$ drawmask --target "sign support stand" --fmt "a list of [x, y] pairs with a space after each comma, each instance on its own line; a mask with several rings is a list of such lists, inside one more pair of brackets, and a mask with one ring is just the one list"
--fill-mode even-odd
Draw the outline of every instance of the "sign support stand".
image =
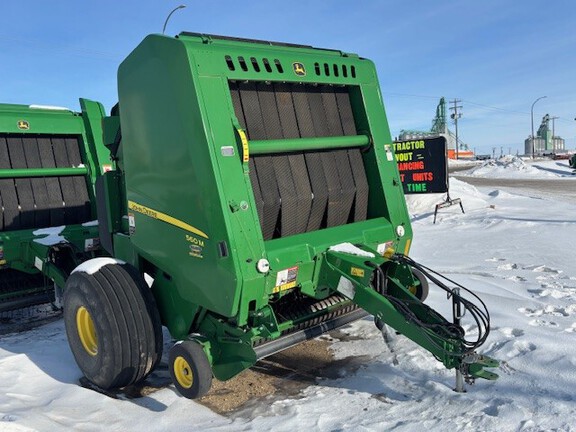
[[[449, 178], [449, 172], [448, 163], [446, 163], [446, 193], [447, 193], [445, 201], [436, 205], [435, 207], [433, 224], [435, 224], [438, 210], [440, 209], [449, 207], [453, 205], [459, 205], [463, 214], [465, 213], [464, 210], [463, 205], [460, 198], [453, 199], [450, 197], [449, 184], [450, 183]], [[446, 153], [446, 161], [448, 159]]]
[[433, 223], [435, 224], [438, 210], [440, 209], [449, 207], [453, 205], [459, 204], [463, 214], [465, 213], [464, 210], [463, 205], [460, 198], [451, 199], [449, 193], [450, 192], [447, 192], [447, 196], [445, 201], [441, 203], [437, 204], [436, 203], [434, 214], [434, 219]]

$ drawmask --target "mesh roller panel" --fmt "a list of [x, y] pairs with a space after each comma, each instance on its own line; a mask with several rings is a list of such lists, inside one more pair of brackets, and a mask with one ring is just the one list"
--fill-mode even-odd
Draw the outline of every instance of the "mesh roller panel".
[[[366, 220], [367, 216], [368, 198], [368, 183], [363, 163], [362, 156], [359, 149], [350, 149], [348, 152], [352, 175], [354, 181], [356, 192], [350, 221], [359, 221]], [[350, 102], [349, 94], [343, 88], [337, 88], [334, 93], [336, 97], [340, 119], [344, 135], [355, 135], [356, 131], [353, 114]]]
[[[72, 176], [72, 182], [74, 186], [74, 190], [76, 194], [71, 204], [76, 210], [76, 216], [79, 222], [84, 222], [90, 219], [91, 211], [89, 197], [86, 186], [86, 178], [83, 176]], [[82, 162], [77, 138], [65, 138], [65, 144], [66, 150], [71, 166], [79, 166]]]
[[[311, 186], [307, 171], [305, 157], [300, 153], [294, 153], [292, 154], [274, 156], [281, 158], [287, 158], [294, 186], [296, 197], [296, 201], [293, 208], [283, 207], [281, 210], [284, 217], [292, 219], [294, 226], [294, 234], [306, 232], [309, 217], [313, 199]], [[287, 84], [274, 84], [273, 86], [277, 109], [281, 126], [281, 133], [279, 136], [283, 138], [299, 138], [300, 136], [292, 97], [291, 86]]]
[[[356, 190], [347, 150], [339, 150], [332, 151], [339, 181], [341, 194], [339, 198], [339, 211], [334, 212], [330, 215], [333, 219], [333, 226], [338, 226], [348, 222], [355, 196]], [[335, 93], [325, 86], [322, 86], [322, 92], [323, 106], [325, 110], [327, 125], [329, 132], [329, 136], [340, 136], [344, 135], [343, 127], [340, 118], [337, 101]]]
[[[324, 226], [331, 227], [341, 225], [347, 221], [340, 222], [340, 215], [349, 213], [350, 207], [346, 208], [343, 200], [343, 196], [338, 167], [334, 155], [335, 151], [319, 152], [322, 164], [328, 191], [328, 199]], [[328, 109], [325, 103], [330, 101], [323, 97], [327, 90], [325, 87], [315, 87], [308, 94], [315, 133], [315, 136], [323, 137], [343, 135], [335, 130], [331, 130], [331, 125], [328, 116], [329, 111], [336, 114], [335, 105]], [[337, 115], [331, 119], [333, 121], [339, 117]]]
[[[0, 198], [2, 206], [2, 214], [0, 218], [0, 229], [4, 231], [23, 229], [34, 229], [87, 222], [91, 219], [91, 210], [86, 176], [43, 177], [15, 178], [0, 179]], [[32, 136], [24, 135], [6, 134], [0, 136], [0, 169], [66, 168], [82, 164], [79, 142], [76, 137]]]
[[[306, 232], [313, 231], [320, 229], [325, 214], [328, 201], [328, 186], [325, 175], [321, 157], [319, 152], [304, 152], [304, 156], [306, 163], [306, 170], [297, 175], [308, 175], [311, 187], [313, 200], [306, 228]], [[302, 84], [296, 84], [292, 86], [292, 93], [297, 122], [299, 130], [299, 137], [316, 137], [314, 127], [308, 94], [313, 88]]]
[[[20, 212], [18, 206], [18, 198], [15, 183], [13, 179], [0, 179], [0, 194], [2, 198], [2, 223], [0, 227], [3, 230], [15, 230], [20, 229]], [[11, 167], [7, 143], [7, 139], [4, 137], [0, 137], [0, 169], [10, 169]]]
[[[50, 214], [50, 226], [62, 226], [65, 222], [65, 215], [64, 202], [59, 179], [56, 177], [46, 177], [45, 179], [48, 195]], [[38, 138], [38, 146], [41, 164], [41, 168], [55, 168], [56, 166], [54, 155], [52, 150], [52, 146], [50, 138]]]
[[[30, 178], [31, 187], [33, 192], [35, 208], [34, 215], [34, 226], [40, 226], [45, 227], [50, 226], [50, 212], [48, 202], [49, 201], [46, 183], [44, 178]], [[26, 164], [28, 168], [41, 166], [40, 156], [38, 148], [38, 141], [34, 138], [23, 138], [22, 140]]]
[[[277, 225], [280, 208], [280, 196], [274, 168], [271, 156], [262, 156], [254, 159], [255, 170], [260, 187], [260, 192], [264, 203], [262, 216], [260, 217], [264, 238], [268, 239], [273, 237]], [[258, 140], [267, 139], [266, 130], [264, 125], [263, 110], [260, 105], [259, 94], [255, 83], [248, 82], [241, 85], [239, 89], [240, 98], [247, 127], [246, 128], [249, 139]]]
[[[267, 240], [345, 224], [366, 219], [368, 199], [368, 185], [360, 149], [335, 149], [331, 150], [250, 156], [250, 177], [264, 239]], [[232, 101], [237, 118], [251, 140], [260, 140], [357, 135], [348, 89], [303, 84], [281, 83], [230, 82], [230, 89]]]
[[[76, 200], [75, 193], [75, 183], [72, 177], [63, 177], [59, 178], [63, 199], [65, 205], [64, 214], [65, 221], [68, 223], [77, 223], [79, 219], [77, 211], [73, 204]], [[57, 167], [62, 167], [64, 166], [69, 167], [71, 166], [66, 149], [66, 143], [64, 138], [56, 138], [51, 140], [56, 164]]]
[[[254, 158], [250, 158], [249, 163], [249, 173], [252, 186], [258, 214], [260, 221], [262, 221], [264, 212], [264, 203], [261, 192], [255, 165]], [[246, 130], [246, 123], [242, 106], [239, 89], [235, 82], [230, 84], [231, 97], [235, 112], [242, 129]]]
[[[34, 227], [34, 200], [31, 182], [30, 178], [15, 178], [15, 183], [20, 213], [20, 228], [22, 229], [30, 227]], [[8, 137], [7, 141], [12, 167], [16, 169], [23, 168], [27, 168], [24, 152], [22, 140], [20, 137]]]

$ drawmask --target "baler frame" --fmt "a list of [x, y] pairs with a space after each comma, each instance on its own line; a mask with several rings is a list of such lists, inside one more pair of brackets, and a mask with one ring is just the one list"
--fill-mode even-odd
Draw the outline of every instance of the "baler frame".
[[[462, 328], [449, 322], [414, 297], [422, 283], [399, 257], [407, 254], [413, 237], [373, 64], [353, 54], [293, 45], [181, 32], [175, 39], [151, 34], [122, 64], [119, 71], [119, 106], [105, 122], [105, 141], [117, 163], [117, 171], [105, 173], [99, 187], [100, 202], [99, 213], [102, 241], [111, 255], [151, 277], [151, 287], [162, 322], [179, 341], [170, 353], [171, 374], [178, 390], [187, 397], [198, 397], [211, 386], [209, 382], [194, 383], [193, 377], [229, 379], [252, 365], [260, 358], [306, 338], [364, 316], [363, 308], [432, 352], [447, 368], [456, 368], [470, 377], [496, 378], [482, 369], [497, 365], [489, 359], [470, 360], [473, 350], [464, 343]], [[299, 214], [287, 204], [298, 206], [301, 199], [325, 199], [325, 206], [312, 222], [313, 208], [307, 207], [311, 217], [297, 228], [284, 226]], [[280, 182], [281, 168], [292, 170], [293, 190], [298, 191], [298, 175], [307, 176], [313, 196], [291, 195]], [[344, 176], [354, 179], [353, 200], [343, 207], [330, 207], [339, 196], [330, 187], [344, 189]], [[303, 316], [291, 316], [280, 305], [292, 302], [308, 304]], [[344, 240], [363, 252], [361, 257], [333, 250], [334, 245]], [[376, 285], [384, 268], [390, 293], [378, 292]], [[312, 177], [316, 170], [324, 171], [324, 185]], [[328, 174], [331, 165], [339, 182], [335, 184]], [[409, 309], [419, 322], [412, 321], [402, 308]], [[334, 209], [339, 208], [351, 213], [339, 217]], [[307, 172], [297, 171], [294, 164], [307, 167]], [[349, 169], [335, 164], [336, 160], [350, 165]], [[424, 326], [445, 330], [426, 330]]]
[[[469, 343], [459, 322], [451, 323], [426, 305], [425, 274], [439, 286], [448, 289], [423, 267], [407, 258], [413, 234], [374, 65], [354, 54], [297, 45], [182, 32], [175, 37], [149, 35], [121, 64], [118, 75], [119, 103], [106, 118], [101, 105], [81, 99], [82, 115], [44, 110], [23, 112], [59, 120], [53, 124], [20, 120], [23, 110], [0, 116], [15, 127], [45, 124], [45, 133], [77, 133], [86, 165], [0, 169], [0, 179], [41, 179], [83, 176], [90, 200], [86, 216], [97, 213], [98, 223], [83, 220], [57, 227], [5, 231], [0, 234], [1, 265], [22, 272], [44, 275], [64, 288], [64, 318], [70, 346], [80, 369], [92, 383], [105, 389], [125, 386], [143, 380], [156, 367], [162, 355], [162, 324], [178, 342], [169, 351], [169, 367], [176, 389], [186, 397], [197, 398], [209, 390], [213, 376], [224, 381], [252, 366], [260, 358], [372, 313], [380, 329], [386, 323], [429, 351], [448, 368], [454, 368], [469, 380], [479, 377], [494, 380], [497, 375], [483, 370], [499, 363], [475, 352], [489, 334], [489, 315], [479, 311], [479, 341]], [[455, 307], [465, 307], [474, 315], [479, 309], [449, 289]]]

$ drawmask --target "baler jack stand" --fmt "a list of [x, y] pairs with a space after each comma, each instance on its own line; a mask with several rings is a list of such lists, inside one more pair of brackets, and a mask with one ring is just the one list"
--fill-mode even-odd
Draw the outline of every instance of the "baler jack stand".
[[[496, 374], [484, 370], [484, 367], [498, 367], [499, 361], [479, 355], [475, 351], [485, 340], [489, 332], [489, 315], [483, 303], [481, 308], [461, 297], [459, 289], [450, 290], [438, 279], [429, 273], [428, 269], [401, 255], [395, 255], [388, 259], [369, 252], [363, 247], [360, 251], [365, 253], [356, 255], [332, 250], [326, 251], [324, 263], [324, 281], [334, 290], [347, 297], [360, 307], [373, 315], [378, 326], [388, 325], [415, 342], [430, 352], [449, 369], [454, 368], [457, 372], [456, 391], [464, 392], [464, 382], [472, 383], [476, 377], [491, 380], [498, 378]], [[453, 301], [454, 322], [450, 323], [441, 315], [418, 299], [413, 293], [418, 280], [412, 273], [412, 268], [418, 269], [437, 285], [446, 290]], [[459, 320], [468, 312], [477, 323], [479, 335], [477, 341], [468, 342]]]
[[[461, 304], [459, 300], [459, 296], [460, 292], [459, 288], [454, 288], [452, 292], [453, 308], [453, 320], [454, 324], [460, 326], [460, 322], [462, 317]], [[456, 369], [456, 379], [454, 391], [460, 393], [466, 392], [464, 385], [464, 375], [460, 369]], [[450, 294], [447, 296], [450, 297]]]

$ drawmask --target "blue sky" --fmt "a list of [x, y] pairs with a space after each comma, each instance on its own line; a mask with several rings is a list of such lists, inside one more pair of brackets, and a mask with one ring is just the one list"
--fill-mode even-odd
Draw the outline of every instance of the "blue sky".
[[79, 96], [101, 101], [108, 111], [116, 101], [116, 69], [127, 54], [149, 33], [159, 33], [170, 10], [182, 3], [188, 6], [172, 15], [166, 33], [173, 36], [182, 30], [306, 44], [352, 52], [371, 59], [376, 63], [392, 136], [404, 129], [429, 130], [439, 97], [462, 99], [463, 116], [459, 122], [459, 137], [479, 153], [491, 153], [493, 148], [523, 152], [523, 140], [530, 134], [530, 107], [539, 96], [548, 96], [534, 106], [535, 129], [546, 112], [556, 117], [555, 132], [566, 140], [566, 148], [576, 149], [576, 5], [570, 0], [536, 1], [488, 0], [480, 1], [426, 0], [354, 1], [254, 1], [250, 2], [179, 0], [116, 1], [20, 0], [16, 2], [3, 1], [0, 7], [2, 22], [0, 29], [0, 102], [66, 106], [77, 111]]

